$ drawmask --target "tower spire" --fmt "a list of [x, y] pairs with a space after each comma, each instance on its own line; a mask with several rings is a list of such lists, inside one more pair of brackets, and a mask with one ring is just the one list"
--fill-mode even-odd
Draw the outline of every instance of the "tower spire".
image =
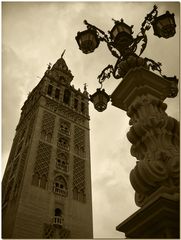
[[61, 55], [61, 58], [63, 58], [63, 56], [65, 53], [66, 49], [65, 48]]

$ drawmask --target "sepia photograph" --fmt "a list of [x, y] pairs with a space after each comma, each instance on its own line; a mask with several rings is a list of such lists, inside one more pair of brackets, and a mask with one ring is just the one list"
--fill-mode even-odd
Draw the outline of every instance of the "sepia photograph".
[[131, 238], [138, 239], [180, 239], [180, 195], [179, 191], [180, 181], [179, 83], [180, 73], [180, 2], [163, 1], [153, 2], [92, 1], [18, 2], [5, 2], [1, 2], [2, 12], [2, 160], [1, 166], [2, 186], [2, 239], [9, 239], [121, 239]]

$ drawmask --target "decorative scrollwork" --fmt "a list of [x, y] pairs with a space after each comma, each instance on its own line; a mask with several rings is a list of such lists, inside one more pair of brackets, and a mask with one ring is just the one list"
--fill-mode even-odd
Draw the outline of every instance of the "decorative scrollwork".
[[[125, 64], [124, 69], [127, 64], [128, 63], [124, 61], [127, 61], [129, 57], [135, 56], [140, 57], [141, 55], [144, 51], [147, 45], [148, 41], [146, 33], [151, 27], [156, 18], [158, 13], [157, 7], [158, 6], [154, 5], [152, 11], [146, 15], [145, 19], [144, 20], [141, 25], [140, 31], [129, 46], [123, 47], [124, 48], [119, 51], [114, 47], [114, 43], [112, 40], [110, 31], [108, 31], [109, 35], [105, 34], [105, 32], [93, 25], [92, 25], [85, 20], [84, 21], [84, 22], [88, 29], [91, 29], [95, 31], [97, 35], [99, 40], [107, 43], [107, 46], [112, 55], [117, 58], [117, 62], [116, 62], [115, 66], [109, 65], [103, 69], [101, 73], [98, 77], [99, 82], [101, 85], [101, 89], [103, 84], [103, 83], [107, 78], [108, 80], [112, 74], [115, 79], [123, 78], [128, 71], [128, 70], [123, 69], [123, 64], [124, 66]], [[162, 76], [161, 63], [160, 63], [148, 58], [145, 58], [145, 60], [148, 64], [147, 63], [147, 67], [154, 71], [158, 71], [161, 76]], [[171, 94], [170, 92], [170, 97], [176, 96], [177, 92], [177, 91], [175, 87], [173, 87], [172, 92]], [[136, 53], [138, 47], [139, 46], [137, 45], [142, 42], [140, 51], [138, 55]], [[117, 24], [121, 21], [119, 21], [112, 19], [115, 23], [116, 24]], [[138, 67], [135, 65], [129, 68], [136, 67]], [[120, 20], [123, 22], [123, 19]], [[132, 28], [133, 26], [129, 27]], [[121, 70], [120, 68], [121, 65]]]
[[100, 41], [104, 41], [108, 43], [110, 42], [110, 40], [108, 36], [105, 32], [93, 25], [87, 22], [87, 20], [84, 20], [84, 23], [87, 27], [89, 29], [95, 30], [97, 33]]
[[99, 79], [99, 83], [101, 84], [101, 89], [102, 87], [103, 82], [106, 78], [110, 78], [110, 77], [113, 72], [113, 66], [112, 65], [108, 65], [107, 67], [103, 69], [101, 73], [97, 78]]
[[152, 69], [154, 71], [158, 71], [161, 76], [163, 77], [161, 68], [162, 64], [159, 62], [155, 62], [154, 60], [147, 58], [144, 59], [147, 61], [148, 67]]
[[127, 113], [129, 117], [131, 117], [131, 126], [127, 136], [128, 140], [132, 143], [131, 152], [132, 156], [136, 157], [138, 161], [135, 167], [130, 174], [130, 180], [132, 185], [136, 192], [135, 199], [137, 205], [141, 207], [162, 187], [166, 188], [176, 194], [178, 194], [179, 180], [179, 122], [165, 113], [166, 106], [167, 105], [160, 100], [152, 98], [148, 96], [143, 96], [136, 99], [136, 100]]
[[137, 36], [134, 40], [134, 42], [132, 48], [134, 49], [136, 48], [137, 50], [137, 46], [140, 41], [143, 41], [143, 45], [142, 43], [141, 48], [139, 56], [143, 53], [147, 45], [147, 40], [146, 31], [147, 31], [151, 28], [151, 24], [153, 20], [154, 20], [158, 13], [157, 8], [156, 4], [155, 6], [154, 4], [153, 10], [148, 14], [147, 15], [145, 18], [145, 19], [142, 24], [141, 27], [140, 31]]

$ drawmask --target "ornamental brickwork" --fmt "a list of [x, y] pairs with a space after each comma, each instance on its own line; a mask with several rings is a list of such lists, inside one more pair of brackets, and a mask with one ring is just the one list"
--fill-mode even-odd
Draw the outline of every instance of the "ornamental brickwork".
[[83, 93], [70, 85], [73, 77], [64, 60], [61, 58], [51, 67], [49, 66], [43, 77], [36, 87], [29, 93], [28, 97], [23, 106], [20, 120], [16, 129], [16, 133], [3, 179], [3, 238], [28, 239], [37, 239], [46, 238], [59, 239], [63, 238], [80, 239], [93, 238], [92, 219], [92, 209], [91, 188], [89, 130], [88, 99], [88, 94], [85, 89]]

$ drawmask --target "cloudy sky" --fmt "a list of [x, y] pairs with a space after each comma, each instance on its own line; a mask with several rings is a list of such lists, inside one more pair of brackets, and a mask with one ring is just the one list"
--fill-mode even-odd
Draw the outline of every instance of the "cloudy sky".
[[[83, 23], [84, 19], [100, 28], [106, 32], [112, 29], [113, 25], [112, 18], [119, 20], [123, 18], [126, 23], [133, 26], [134, 36], [136, 36], [147, 13], [151, 11], [155, 2], [82, 2], [45, 2], [37, 3], [30, 2], [8, 3], [2, 4], [2, 42], [3, 46], [2, 73], [2, 110], [3, 148], [2, 175], [6, 164], [20, 114], [20, 109], [26, 99], [29, 92], [35, 87], [46, 70], [49, 62], [54, 64], [61, 55], [64, 49], [67, 49], [64, 58], [72, 72], [74, 76], [73, 84], [75, 88], [83, 90], [83, 84], [87, 82], [89, 94], [93, 94], [98, 86], [97, 77], [105, 66], [109, 64], [115, 64], [116, 60], [108, 51], [106, 44], [101, 43], [99, 47], [94, 53], [87, 55], [83, 54], [78, 48], [75, 38], [77, 32], [87, 29]], [[138, 209], [134, 202], [134, 192], [129, 181], [129, 173], [135, 165], [136, 161], [130, 154], [130, 144], [125, 136], [129, 129], [129, 119], [124, 111], [114, 107], [109, 103], [108, 108], [105, 112], [99, 113], [94, 110], [92, 104], [90, 105], [91, 150], [92, 186], [93, 206], [94, 238], [122, 238], [124, 234], [117, 232], [114, 228]], [[159, 15], [164, 14], [168, 10], [175, 15], [177, 27], [177, 33], [173, 38], [167, 39], [160, 39], [153, 35], [152, 28], [148, 33], [148, 44], [147, 48], [142, 56], [146, 56], [162, 63], [163, 74], [168, 76], [179, 75], [179, 3], [165, 2], [157, 3]], [[179, 97], [175, 97], [177, 98], [165, 100], [168, 105], [167, 113], [178, 120], [179, 116]], [[111, 94], [121, 80], [116, 80], [111, 78], [105, 82], [104, 87], [109, 95]]]

